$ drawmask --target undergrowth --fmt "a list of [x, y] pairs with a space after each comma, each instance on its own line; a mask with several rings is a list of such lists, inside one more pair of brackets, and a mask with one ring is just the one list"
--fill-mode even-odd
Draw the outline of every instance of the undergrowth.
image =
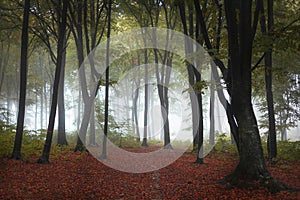
[[[24, 159], [27, 160], [32, 157], [40, 156], [45, 142], [46, 130], [40, 129], [42, 130], [34, 131], [24, 130], [22, 146], [22, 154]], [[7, 125], [0, 120], [0, 157], [10, 157], [13, 149], [15, 135], [16, 133], [16, 129], [15, 125]], [[277, 148], [278, 154], [277, 159], [280, 163], [280, 161], [300, 161], [300, 141], [293, 142], [291, 141], [277, 141]], [[215, 144], [212, 151], [216, 153], [221, 154], [228, 153], [237, 156], [238, 154], [237, 150], [236, 145], [232, 143], [230, 137], [225, 134], [218, 134]], [[62, 152], [68, 151], [73, 148], [76, 142], [77, 136], [76, 132], [71, 133], [67, 135], [67, 139], [70, 146], [57, 146], [56, 143], [57, 134], [55, 131], [53, 138], [53, 142], [51, 150], [51, 155], [53, 158], [61, 156]], [[112, 135], [108, 138], [116, 145], [122, 148], [138, 148], [141, 146], [141, 142], [136, 141], [136, 137], [132, 135], [123, 136], [117, 137], [117, 135]], [[163, 145], [163, 142], [161, 140], [153, 139], [148, 141], [148, 145]], [[267, 145], [265, 141], [262, 141], [262, 144], [265, 156], [267, 156]], [[180, 141], [172, 141], [174, 146], [180, 146]], [[182, 142], [182, 145], [186, 146], [185, 142]]]

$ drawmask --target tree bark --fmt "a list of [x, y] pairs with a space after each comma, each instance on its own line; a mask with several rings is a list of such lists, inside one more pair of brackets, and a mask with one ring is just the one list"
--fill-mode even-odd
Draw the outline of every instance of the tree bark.
[[231, 97], [233, 113], [238, 125], [239, 139], [239, 155], [240, 159], [238, 165], [232, 174], [228, 175], [224, 180], [235, 186], [241, 186], [243, 182], [246, 184], [254, 180], [262, 180], [264, 184], [272, 190], [286, 189], [286, 187], [271, 177], [266, 167], [264, 159], [258, 127], [251, 100], [251, 63], [252, 55], [253, 35], [251, 23], [252, 4], [252, 0], [225, 0], [225, 10], [228, 28], [228, 34], [229, 56], [232, 68], [231, 73], [232, 93]]
[[[269, 124], [268, 143], [268, 156], [269, 162], [273, 162], [275, 158], [276, 160], [277, 154], [277, 150], [276, 133], [275, 120], [274, 103], [273, 99], [272, 82], [272, 48], [265, 52], [265, 73], [266, 95], [267, 99], [268, 115]], [[273, 24], [274, 24], [273, 13], [273, 0], [268, 0], [268, 32], [269, 34], [272, 30]], [[263, 33], [266, 34], [266, 29], [262, 29]], [[266, 22], [262, 22], [262, 26], [264, 26]], [[261, 17], [264, 18], [264, 16]]]
[[[64, 91], [64, 84], [65, 74], [66, 56], [66, 51], [64, 51], [62, 57], [62, 62], [60, 78], [59, 84], [58, 95], [58, 124], [57, 143], [59, 145], [68, 145], [66, 137], [65, 124], [65, 110]], [[65, 35], [64, 42], [64, 47], [66, 47], [66, 37]]]
[[147, 134], [148, 118], [148, 68], [147, 63], [148, 65], [148, 58], [147, 51], [145, 48], [144, 52], [145, 64], [145, 87], [144, 85], [145, 92], [144, 99], [145, 103], [144, 108], [144, 122], [143, 137], [142, 146], [144, 147], [148, 147], [147, 140]]
[[106, 54], [106, 69], [105, 74], [106, 76], [105, 81], [106, 79], [105, 86], [105, 103], [104, 130], [103, 143], [102, 150], [101, 159], [106, 159], [107, 157], [107, 145], [108, 127], [108, 115], [109, 109], [108, 111], [109, 103], [109, 73], [110, 55], [109, 53], [110, 49], [110, 42], [111, 24], [111, 12], [112, 0], [108, 0], [108, 20], [107, 35]]
[[25, 0], [23, 17], [22, 34], [21, 48], [20, 79], [20, 88], [19, 105], [19, 109], [17, 123], [16, 134], [14, 143], [14, 147], [11, 158], [15, 160], [19, 160], [22, 159], [21, 148], [23, 135], [24, 121], [25, 114], [26, 98], [27, 75], [28, 71], [28, 62], [27, 58], [28, 52], [28, 30], [29, 18], [30, 4], [30, 0]]
[[209, 140], [209, 144], [214, 145], [215, 143], [215, 108], [214, 110], [215, 102], [215, 83], [216, 83], [213, 77], [213, 73], [211, 73], [211, 77], [210, 94], [210, 107], [209, 111], [210, 121]]

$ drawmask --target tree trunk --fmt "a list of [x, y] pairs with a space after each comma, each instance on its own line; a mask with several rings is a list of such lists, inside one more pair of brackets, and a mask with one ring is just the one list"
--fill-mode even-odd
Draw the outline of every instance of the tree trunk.
[[139, 142], [140, 142], [140, 135], [139, 126], [138, 119], [137, 104], [138, 99], [139, 95], [140, 80], [138, 80], [137, 86], [135, 91], [134, 92], [133, 106], [134, 120], [136, 128], [136, 134], [137, 136], [136, 141]]
[[9, 39], [8, 44], [8, 45], [6, 49], [6, 55], [4, 49], [4, 45], [2, 41], [1, 48], [1, 52], [0, 57], [1, 55], [0, 62], [1, 77], [0, 80], [0, 93], [1, 95], [2, 88], [4, 81], [5, 76], [8, 63], [10, 54], [10, 51], [11, 43]]
[[[44, 87], [43, 85], [40, 89], [40, 105], [41, 103], [40, 112], [40, 128], [42, 131], [43, 127], [43, 123], [44, 107], [44, 102], [43, 87]], [[43, 55], [39, 54], [39, 64], [41, 69], [42, 69], [43, 63], [42, 56]], [[43, 70], [40, 70], [41, 75], [43, 80], [44, 80], [44, 75]], [[45, 82], [44, 83], [45, 85]]]
[[[144, 108], [144, 125], [143, 132], [144, 130], [143, 137], [142, 146], [147, 147], [148, 147], [147, 140], [147, 135], [148, 117], [148, 68], [147, 63], [148, 65], [148, 58], [147, 51], [145, 48], [144, 52], [145, 70], [145, 87], [144, 85], [145, 92], [144, 99], [145, 103]], [[146, 47], [146, 44], [145, 45]]]
[[265, 164], [258, 127], [251, 100], [251, 61], [252, 57], [253, 33], [251, 21], [252, 5], [252, 0], [225, 0], [225, 10], [228, 28], [228, 34], [229, 56], [231, 64], [232, 95], [231, 96], [233, 112], [238, 125], [239, 139], [239, 155], [240, 159], [238, 165], [232, 174], [228, 175], [224, 180], [235, 186], [241, 186], [243, 182], [247, 184], [251, 181], [256, 180], [262, 180], [264, 184], [272, 190], [285, 189], [283, 185], [279, 183], [270, 176]]
[[105, 76], [106, 74], [105, 83], [105, 103], [104, 130], [103, 143], [102, 150], [101, 159], [106, 159], [107, 157], [107, 145], [108, 127], [108, 117], [109, 109], [108, 111], [109, 105], [109, 73], [110, 55], [109, 53], [110, 49], [110, 42], [111, 24], [111, 10], [112, 0], [108, 0], [108, 11], [107, 9], [108, 15], [108, 20], [107, 35], [106, 54], [106, 67]]
[[[272, 49], [269, 49], [265, 54], [265, 73], [266, 95], [267, 99], [268, 115], [269, 126], [268, 141], [268, 156], [269, 162], [272, 162], [277, 156], [277, 147], [276, 136], [275, 119], [274, 104], [273, 100], [272, 81]], [[268, 31], [269, 33], [272, 29], [274, 23], [273, 14], [273, 0], [268, 0]], [[261, 19], [262, 24], [262, 28], [263, 34], [266, 34], [266, 21], [264, 16], [264, 12]], [[262, 12], [263, 12], [264, 9], [262, 7]], [[262, 5], [263, 7], [263, 2]]]
[[95, 107], [94, 102], [91, 106], [90, 124], [89, 137], [89, 146], [97, 146], [96, 142], [95, 133]]
[[[231, 95], [231, 68], [230, 59], [228, 64], [228, 68], [225, 68], [224, 63], [216, 57], [212, 50], [213, 50], [213, 47], [209, 39], [209, 36], [200, 5], [199, 1], [195, 0], [194, 1], [194, 6], [195, 4], [197, 22], [199, 23], [200, 29], [206, 46], [210, 51], [208, 52], [210, 56], [212, 56], [214, 62], [211, 63], [213, 74], [215, 79], [217, 83], [221, 83], [221, 80], [218, 73], [216, 66], [217, 65], [220, 69], [222, 73], [224, 79], [226, 83], [228, 94]], [[222, 89], [218, 89], [217, 92], [219, 98], [222, 105], [226, 111], [226, 113], [228, 120], [229, 126], [230, 124], [231, 133], [233, 136], [235, 141], [238, 141], [239, 133], [238, 135], [237, 125], [232, 111], [231, 104], [227, 101], [225, 97]], [[219, 14], [218, 31], [219, 35], [221, 33], [221, 28], [222, 22], [221, 18], [222, 14], [222, 8], [220, 4], [218, 4], [219, 10]], [[217, 45], [216, 43], [216, 48], [218, 51], [220, 44], [220, 35], [216, 39]], [[239, 144], [237, 143], [236, 142], [237, 148], [239, 148]]]
[[[57, 59], [53, 89], [52, 100], [48, 126], [47, 131], [46, 139], [41, 157], [39, 158], [37, 162], [40, 163], [44, 164], [49, 163], [49, 156], [51, 148], [52, 139], [53, 135], [55, 119], [57, 106], [60, 75], [62, 70], [63, 60], [64, 54], [66, 50], [64, 45], [65, 43], [66, 28], [67, 20], [67, 0], [63, 0], [62, 5], [60, 4], [57, 5], [60, 13], [58, 13], [59, 17], [58, 28], [59, 32], [58, 36], [57, 55]], [[60, 21], [61, 18], [61, 23]]]
[[[66, 51], [64, 51], [62, 57], [63, 57], [62, 60], [61, 72], [60, 76], [58, 94], [58, 127], [57, 144], [60, 145], [68, 145], [66, 137], [65, 126], [65, 110], [64, 91], [64, 85], [65, 73], [66, 55]], [[64, 48], [66, 45], [66, 36], [64, 39]]]
[[287, 139], [287, 132], [286, 128], [284, 128], [281, 134], [281, 141], [286, 141]]
[[[201, 75], [195, 67], [199, 64], [196, 60], [193, 64], [189, 63], [187, 66], [188, 75], [189, 79], [189, 84], [191, 88], [190, 97], [192, 106], [193, 138], [194, 136], [193, 143], [193, 151], [197, 151], [197, 157], [195, 163], [203, 164], [203, 117], [202, 102], [202, 98], [201, 91], [198, 91], [198, 89], [195, 89], [195, 84], [201, 84]], [[183, 24], [184, 34], [188, 35], [193, 38], [194, 36], [193, 8], [190, 4], [188, 7], [189, 13], [188, 17], [189, 25], [189, 32], [187, 26], [185, 10], [185, 5], [183, 1], [180, 5], [180, 13], [182, 24]], [[190, 42], [185, 41], [185, 52], [186, 56], [194, 52], [193, 44], [189, 43]], [[199, 23], [196, 26], [196, 39], [199, 43]], [[195, 49], [196, 52], [200, 49]]]
[[211, 77], [210, 94], [210, 107], [209, 111], [210, 121], [209, 140], [209, 144], [212, 145], [216, 144], [215, 143], [215, 108], [214, 110], [215, 102], [215, 83], [216, 83], [213, 77], [213, 73], [211, 73]]
[[22, 141], [23, 135], [24, 122], [26, 101], [26, 90], [27, 80], [28, 62], [27, 58], [28, 50], [28, 32], [29, 16], [30, 4], [30, 0], [25, 0], [23, 17], [22, 34], [21, 48], [20, 79], [20, 88], [19, 105], [19, 109], [17, 123], [16, 134], [14, 143], [14, 147], [11, 158], [17, 160], [18, 160], [22, 159], [21, 150]]

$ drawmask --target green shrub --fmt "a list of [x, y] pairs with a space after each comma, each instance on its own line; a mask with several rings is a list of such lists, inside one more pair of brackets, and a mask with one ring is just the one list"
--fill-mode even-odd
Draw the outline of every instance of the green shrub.
[[[291, 141], [278, 141], [277, 144], [277, 159], [281, 160], [300, 161], [300, 141], [293, 142]], [[264, 142], [261, 144], [263, 145], [264, 155], [268, 156], [267, 155], [267, 144], [268, 143]]]
[[214, 151], [218, 152], [227, 153], [235, 154], [239, 153], [237, 151], [236, 145], [231, 143], [231, 138], [225, 133], [216, 133], [216, 137], [217, 137], [215, 146], [214, 147]]

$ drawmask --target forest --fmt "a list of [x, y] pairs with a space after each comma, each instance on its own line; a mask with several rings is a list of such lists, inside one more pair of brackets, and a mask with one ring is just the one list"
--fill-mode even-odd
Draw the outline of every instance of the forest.
[[300, 199], [300, 1], [296, 0], [138, 0], [0, 0], [0, 199]]

